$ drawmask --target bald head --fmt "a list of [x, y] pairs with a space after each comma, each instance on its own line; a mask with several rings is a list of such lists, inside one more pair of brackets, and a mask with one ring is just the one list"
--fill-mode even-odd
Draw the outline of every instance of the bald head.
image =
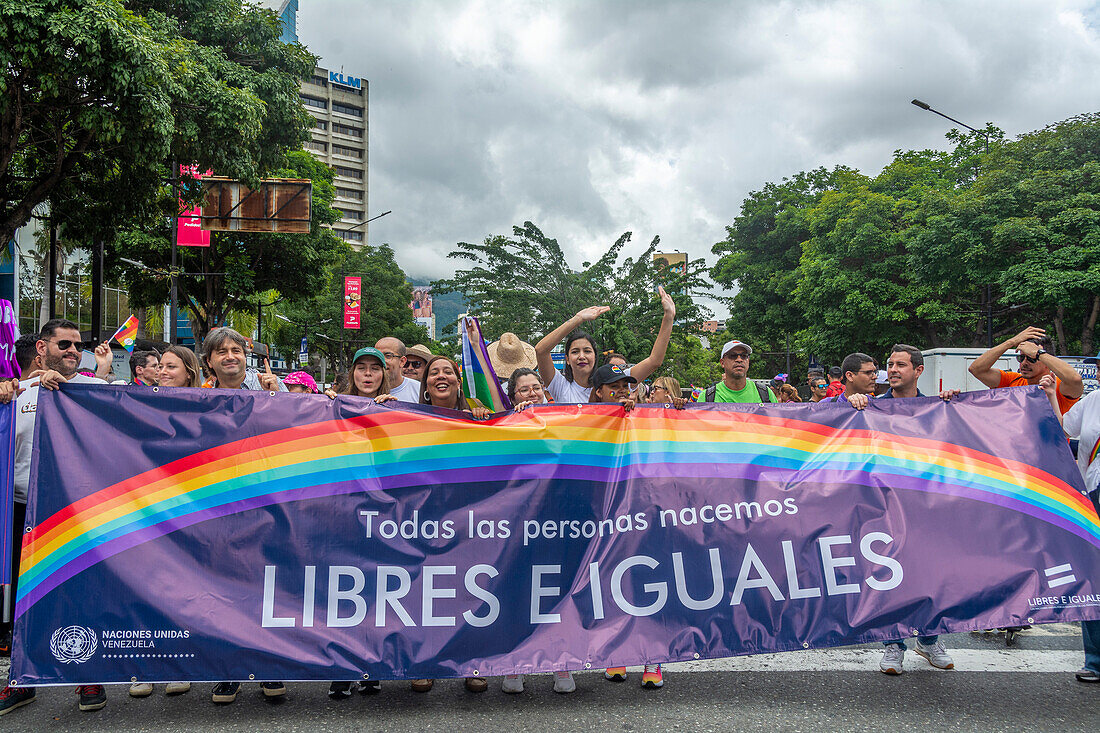
[[403, 380], [403, 369], [406, 359], [406, 345], [398, 339], [393, 337], [385, 337], [378, 340], [374, 346], [384, 354], [391, 388], [401, 384]]

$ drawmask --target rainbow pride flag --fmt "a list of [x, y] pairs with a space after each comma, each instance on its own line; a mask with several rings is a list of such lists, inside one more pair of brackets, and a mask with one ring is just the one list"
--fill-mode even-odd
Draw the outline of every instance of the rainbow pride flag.
[[463, 393], [470, 407], [482, 406], [496, 413], [511, 409], [511, 403], [501, 386], [498, 378], [491, 364], [478, 320], [471, 317], [464, 317], [460, 329], [462, 336], [462, 368], [463, 374], [462, 385]]
[[139, 321], [135, 315], [131, 314], [108, 341], [115, 340], [128, 351], [132, 352], [135, 344], [139, 325]]

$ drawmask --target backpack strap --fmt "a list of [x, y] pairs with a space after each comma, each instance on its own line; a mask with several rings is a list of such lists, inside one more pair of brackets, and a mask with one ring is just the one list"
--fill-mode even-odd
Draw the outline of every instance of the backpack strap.
[[715, 402], [716, 398], [717, 385], [716, 383], [707, 388], [705, 393], [704, 400], [706, 402]]
[[770, 402], [769, 388], [768, 387], [757, 382], [756, 385], [759, 397], [761, 402], [766, 404]]

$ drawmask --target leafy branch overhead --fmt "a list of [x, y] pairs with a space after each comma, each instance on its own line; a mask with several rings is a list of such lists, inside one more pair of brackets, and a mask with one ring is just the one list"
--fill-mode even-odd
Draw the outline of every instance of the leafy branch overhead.
[[594, 263], [583, 263], [578, 270], [570, 265], [558, 241], [545, 235], [535, 224], [529, 222], [513, 228], [512, 236], [490, 236], [481, 243], [458, 243], [449, 256], [469, 266], [458, 270], [453, 278], [433, 282], [433, 290], [438, 293], [461, 292], [469, 305], [471, 314], [478, 316], [488, 339], [509, 331], [532, 343], [583, 308], [598, 304], [610, 306], [611, 311], [589, 325], [602, 350], [617, 350], [634, 362], [647, 356], [660, 325], [662, 313], [656, 288], [662, 284], [676, 301], [678, 326], [673, 339], [681, 338], [711, 314], [692, 297], [709, 291], [703, 260], [690, 261], [682, 273], [653, 263], [652, 256], [658, 249], [660, 241], [656, 236], [638, 256], [622, 258], [622, 252], [632, 239], [629, 231], [620, 236]]

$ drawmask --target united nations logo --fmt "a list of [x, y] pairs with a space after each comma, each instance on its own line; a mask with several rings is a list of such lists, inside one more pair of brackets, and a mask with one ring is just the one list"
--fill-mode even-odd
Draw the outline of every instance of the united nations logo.
[[92, 658], [98, 646], [97, 635], [91, 628], [74, 625], [55, 630], [50, 639], [50, 648], [52, 653], [59, 662], [67, 664], [71, 662], [82, 663]]

